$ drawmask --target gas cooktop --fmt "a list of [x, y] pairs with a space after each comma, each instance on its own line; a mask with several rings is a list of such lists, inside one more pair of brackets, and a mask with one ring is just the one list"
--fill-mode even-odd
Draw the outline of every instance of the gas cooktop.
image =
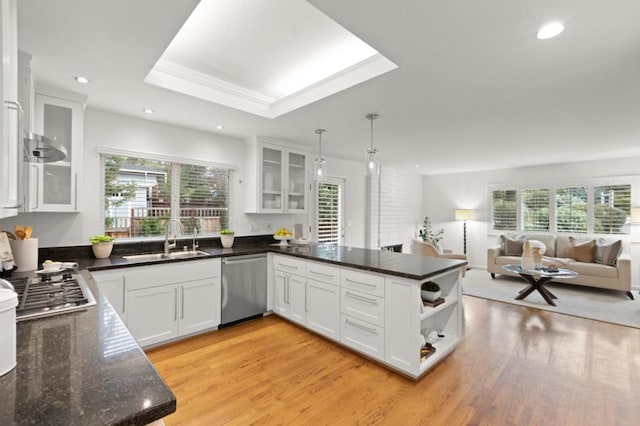
[[41, 274], [35, 277], [29, 276], [8, 279], [14, 287], [18, 295], [18, 305], [16, 309], [16, 317], [17, 321], [65, 313], [85, 309], [96, 304], [95, 300], [85, 281], [79, 274], [68, 271], [51, 274]]

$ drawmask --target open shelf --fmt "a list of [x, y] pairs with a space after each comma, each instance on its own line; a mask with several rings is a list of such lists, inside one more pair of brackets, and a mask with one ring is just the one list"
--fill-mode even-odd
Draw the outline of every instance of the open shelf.
[[[436, 349], [436, 351], [433, 355], [429, 356], [426, 360], [420, 363], [420, 373], [424, 372], [427, 369], [451, 352], [452, 352], [455, 346], [460, 340], [459, 336], [451, 334], [447, 334], [444, 338], [433, 345]], [[418, 356], [420, 356], [419, 349], [418, 351]]]
[[450, 296], [446, 298], [445, 302], [435, 307], [425, 306], [422, 313], [420, 315], [420, 319], [421, 321], [432, 316], [437, 314], [453, 305], [458, 303], [458, 298], [455, 296]]

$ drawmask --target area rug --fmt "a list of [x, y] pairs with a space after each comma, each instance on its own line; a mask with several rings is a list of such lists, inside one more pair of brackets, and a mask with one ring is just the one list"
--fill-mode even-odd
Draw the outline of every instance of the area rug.
[[548, 305], [536, 290], [522, 301], [515, 300], [517, 293], [528, 285], [522, 278], [503, 275], [497, 275], [495, 280], [491, 278], [489, 273], [484, 270], [467, 270], [466, 275], [462, 280], [463, 294], [470, 296], [477, 297], [576, 316], [633, 327], [640, 328], [640, 296], [637, 291], [633, 290], [634, 300], [629, 299], [624, 292], [600, 289], [576, 285], [551, 282], [546, 285], [558, 298], [555, 302], [557, 306]]

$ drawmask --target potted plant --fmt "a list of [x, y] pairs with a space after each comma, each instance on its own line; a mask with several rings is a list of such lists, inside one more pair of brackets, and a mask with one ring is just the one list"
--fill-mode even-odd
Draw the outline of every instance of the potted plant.
[[92, 248], [94, 255], [97, 259], [101, 259], [108, 258], [112, 252], [113, 246], [113, 237], [106, 235], [96, 235], [89, 238], [92, 245]]
[[423, 227], [419, 231], [419, 236], [423, 241], [428, 242], [432, 244], [442, 253], [443, 251], [438, 242], [443, 238], [444, 231], [444, 227], [436, 232], [433, 232], [431, 222], [428, 216], [426, 216], [423, 223]]
[[220, 231], [220, 237], [223, 248], [230, 248], [233, 246], [234, 240], [234, 236], [235, 232], [231, 230], [227, 229], [224, 229]]
[[424, 300], [428, 301], [433, 302], [438, 299], [441, 295], [441, 290], [440, 286], [436, 283], [432, 281], [427, 281], [421, 285], [421, 295]]

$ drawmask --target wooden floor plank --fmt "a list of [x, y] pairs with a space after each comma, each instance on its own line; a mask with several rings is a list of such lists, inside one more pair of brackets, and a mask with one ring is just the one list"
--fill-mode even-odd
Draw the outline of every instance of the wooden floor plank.
[[178, 398], [178, 411], [165, 419], [166, 425], [269, 424], [396, 424], [591, 425], [638, 425], [636, 409], [640, 378], [640, 330], [546, 311], [464, 296], [466, 336], [460, 346], [430, 373], [418, 382], [413, 382], [274, 315], [148, 351], [148, 356]]

